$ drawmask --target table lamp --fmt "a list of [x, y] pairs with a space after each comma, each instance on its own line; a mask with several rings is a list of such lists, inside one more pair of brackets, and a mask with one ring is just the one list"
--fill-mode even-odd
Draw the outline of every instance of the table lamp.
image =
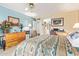
[[73, 27], [75, 29], [76, 29], [77, 32], [79, 32], [79, 23], [75, 23]]
[[21, 30], [25, 31], [29, 31], [30, 30], [29, 27], [23, 27], [23, 29]]
[[32, 25], [30, 24], [28, 24], [28, 27], [32, 27]]

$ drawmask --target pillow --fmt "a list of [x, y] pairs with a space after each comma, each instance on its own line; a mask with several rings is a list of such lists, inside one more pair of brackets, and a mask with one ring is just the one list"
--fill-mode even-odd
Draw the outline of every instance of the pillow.
[[79, 32], [75, 32], [68, 35], [72, 38], [70, 39], [78, 39], [79, 37]]

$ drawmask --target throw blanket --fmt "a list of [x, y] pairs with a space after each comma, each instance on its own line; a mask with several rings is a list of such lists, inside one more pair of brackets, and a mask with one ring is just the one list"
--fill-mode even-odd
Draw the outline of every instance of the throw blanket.
[[79, 51], [79, 50], [75, 49], [77, 48], [72, 47], [70, 43], [67, 39], [67, 38], [63, 36], [54, 35], [48, 36], [50, 35], [40, 35], [42, 36], [38, 36], [24, 41], [20, 44], [19, 44], [13, 54], [13, 55], [18, 56], [68, 56], [79, 55], [77, 52]]

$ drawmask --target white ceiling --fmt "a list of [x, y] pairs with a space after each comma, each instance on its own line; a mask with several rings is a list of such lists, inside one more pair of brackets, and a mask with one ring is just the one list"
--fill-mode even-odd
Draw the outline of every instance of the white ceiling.
[[[35, 11], [37, 13], [38, 17], [45, 18], [52, 17], [52, 14], [63, 12], [71, 11], [75, 10], [79, 10], [79, 3], [35, 3], [34, 13]], [[24, 14], [26, 12], [25, 9], [27, 6], [27, 4], [23, 3], [1, 3], [0, 5], [8, 8], [16, 11]]]

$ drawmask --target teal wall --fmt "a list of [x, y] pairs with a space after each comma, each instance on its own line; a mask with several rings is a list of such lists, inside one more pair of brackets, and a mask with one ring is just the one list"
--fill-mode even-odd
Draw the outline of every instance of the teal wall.
[[24, 24], [23, 25], [23, 26], [27, 26], [30, 22], [32, 24], [33, 19], [32, 18], [27, 16], [20, 13], [7, 8], [0, 6], [0, 23], [4, 20], [8, 19], [8, 16], [12, 16], [15, 17], [20, 18], [20, 23]]

